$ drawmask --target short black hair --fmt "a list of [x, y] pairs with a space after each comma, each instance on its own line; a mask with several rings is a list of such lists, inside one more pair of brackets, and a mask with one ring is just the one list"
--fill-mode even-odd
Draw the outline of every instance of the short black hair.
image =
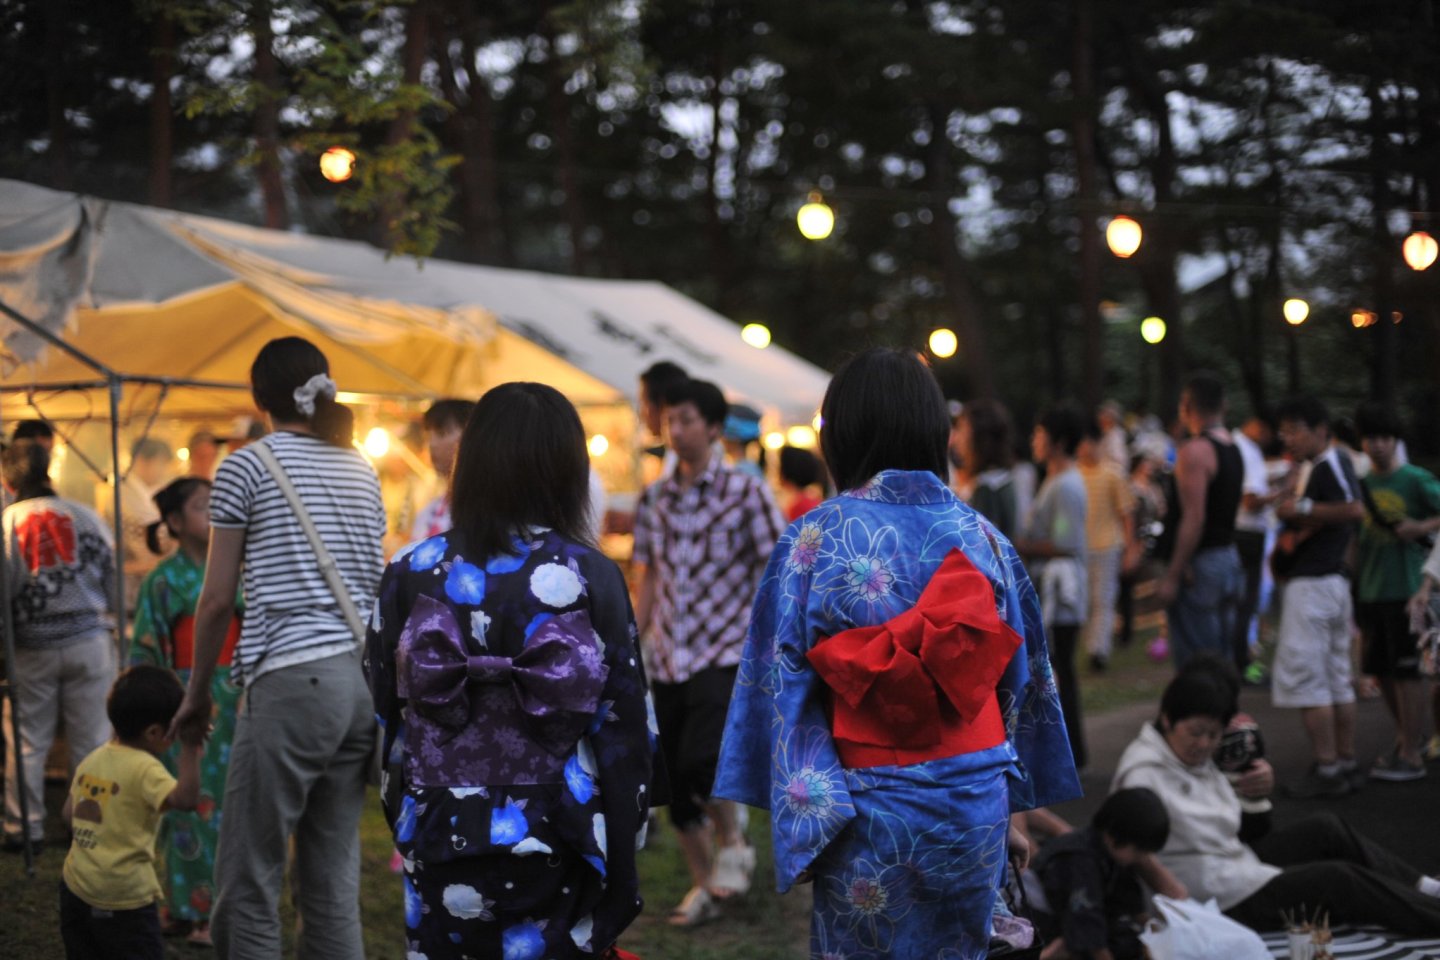
[[950, 419], [945, 398], [929, 366], [914, 351], [874, 347], [851, 358], [834, 374], [822, 402], [820, 439], [823, 458], [837, 487], [842, 490], [857, 487], [885, 469], [928, 471], [943, 479], [947, 477]]
[[55, 436], [53, 428], [47, 423], [41, 420], [33, 419], [18, 421], [12, 433], [12, 442], [25, 439], [38, 440], [53, 440]]
[[1073, 456], [1085, 435], [1087, 417], [1075, 403], [1067, 401], [1055, 405], [1046, 410], [1039, 420], [1039, 426], [1046, 432], [1051, 444], [1057, 447], [1067, 456]]
[[1091, 823], [1094, 829], [1108, 835], [1117, 846], [1128, 846], [1149, 853], [1159, 852], [1166, 844], [1170, 830], [1170, 820], [1164, 803], [1154, 791], [1146, 787], [1130, 787], [1111, 793], [1093, 816]]
[[185, 689], [174, 672], [155, 665], [142, 664], [131, 667], [120, 674], [112, 686], [106, 702], [107, 715], [116, 734], [122, 740], [135, 740], [152, 724], [161, 724], [168, 728], [184, 699]]
[[1177, 674], [1163, 692], [1159, 712], [1172, 725], [1192, 716], [1215, 718], [1223, 725], [1227, 724], [1238, 710], [1239, 681], [1229, 664], [1211, 655], [1200, 655], [1191, 660]]
[[1329, 412], [1325, 404], [1316, 397], [1307, 395], [1288, 399], [1279, 406], [1276, 416], [1277, 421], [1282, 423], [1286, 421], [1302, 423], [1311, 430], [1320, 427], [1329, 428], [1331, 420]]
[[670, 390], [679, 383], [688, 380], [689, 376], [685, 369], [670, 361], [658, 361], [641, 373], [639, 378], [647, 399], [652, 406], [658, 407], [665, 404]]
[[966, 404], [960, 418], [967, 421], [970, 429], [971, 451], [975, 462], [965, 464], [966, 469], [977, 473], [991, 469], [1008, 469], [1013, 463], [1014, 432], [1013, 421], [1007, 409], [999, 400], [981, 398]]
[[48, 488], [50, 484], [48, 475], [51, 458], [51, 452], [36, 439], [20, 439], [13, 442], [0, 453], [0, 469], [5, 485], [23, 496], [36, 494], [39, 490]]
[[693, 404], [700, 415], [709, 426], [720, 426], [724, 424], [729, 409], [729, 405], [719, 387], [707, 381], [687, 379], [672, 385], [664, 396], [664, 402], [667, 407], [673, 407], [688, 403]]
[[425, 431], [432, 433], [464, 428], [476, 406], [474, 401], [458, 398], [443, 398], [433, 402], [423, 415], [422, 422]]
[[1206, 414], [1218, 414], [1223, 412], [1225, 404], [1225, 388], [1223, 380], [1212, 371], [1201, 370], [1192, 373], [1185, 382], [1181, 392], [1188, 394], [1191, 404], [1200, 412]]
[[1392, 406], [1373, 400], [1366, 400], [1357, 407], [1354, 420], [1357, 431], [1361, 439], [1380, 437], [1400, 438], [1404, 435], [1400, 417]]
[[779, 452], [779, 474], [782, 479], [798, 487], [802, 488], [818, 483], [821, 478], [821, 465], [819, 459], [808, 450], [786, 445]]
[[454, 468], [452, 519], [464, 539], [467, 556], [484, 558], [515, 552], [514, 538], [525, 526], [545, 526], [572, 540], [589, 544], [589, 460], [584, 429], [573, 404], [552, 387], [533, 382], [509, 382], [491, 389], [480, 400], [461, 437]]

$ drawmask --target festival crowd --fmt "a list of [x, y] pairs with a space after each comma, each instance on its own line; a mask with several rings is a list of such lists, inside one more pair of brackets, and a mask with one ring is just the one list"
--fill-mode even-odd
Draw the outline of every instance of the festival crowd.
[[[296, 336], [268, 342], [251, 366], [252, 395], [268, 429], [191, 438], [186, 475], [169, 481], [169, 446], [141, 438], [121, 484], [122, 542], [101, 513], [55, 492], [50, 424], [22, 422], [0, 456], [15, 660], [7, 665], [4, 843], [7, 850], [45, 850], [45, 765], [61, 721], [72, 760], [58, 922], [67, 957], [162, 958], [167, 934], [212, 946], [222, 958], [278, 958], [287, 870], [300, 958], [362, 958], [359, 821], [372, 784], [393, 832], [409, 958], [631, 957], [617, 942], [644, 907], [637, 864], [665, 806], [691, 882], [666, 919], [687, 929], [722, 920], [755, 879], [747, 808], [767, 811], [778, 891], [812, 886], [811, 957], [1138, 958], [1151, 895], [1209, 900], [1244, 927], [1269, 931], [1305, 905], [1325, 904], [1334, 923], [1374, 923], [1404, 935], [1440, 931], [1440, 883], [1331, 814], [1275, 826], [1271, 796], [1329, 799], [1379, 781], [1417, 782], [1440, 751], [1435, 653], [1440, 481], [1408, 460], [1395, 412], [1366, 402], [1346, 421], [1309, 396], [1230, 427], [1223, 381], [1203, 371], [1186, 380], [1173, 433], [1110, 402], [1093, 412], [1063, 403], [1041, 413], [1022, 452], [1009, 411], [992, 399], [951, 406], [917, 354], [872, 348], [837, 371], [821, 404], [820, 455], [788, 446], [766, 465], [758, 414], [669, 361], [654, 364], [638, 385], [649, 481], [628, 520], [608, 510], [576, 407], [548, 385], [508, 382], [478, 398], [435, 401], [419, 429], [442, 488], [425, 494], [407, 473], [362, 457], [324, 354]], [[1175, 665], [1155, 714], [1125, 750], [1094, 820], [1075, 828], [1047, 808], [1077, 797], [1088, 761], [1079, 689], [1137, 637], [1136, 602], [1156, 598], [1167, 622], [1148, 652]], [[1313, 754], [1305, 776], [1280, 786], [1239, 696], [1244, 683], [1267, 683], [1275, 706], [1293, 710]], [[1376, 758], [1356, 756], [1356, 697], [1382, 695], [1394, 724], [1393, 748]], [[634, 533], [629, 576], [598, 547], [607, 530]], [[132, 623], [117, 657], [114, 625]]]

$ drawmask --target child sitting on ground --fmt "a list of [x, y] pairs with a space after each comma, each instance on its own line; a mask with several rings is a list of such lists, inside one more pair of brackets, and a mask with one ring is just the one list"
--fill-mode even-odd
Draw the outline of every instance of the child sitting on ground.
[[183, 744], [177, 781], [158, 759], [172, 744], [168, 731], [185, 691], [172, 671], [145, 664], [128, 669], [117, 678], [107, 700], [107, 713], [114, 731], [113, 738], [86, 757], [78, 766], [62, 815], [74, 830], [72, 844], [63, 866], [60, 896], [61, 933], [68, 960], [111, 958], [130, 960], [162, 960], [164, 951], [156, 903], [162, 892], [155, 870], [155, 842], [163, 811], [195, 809], [199, 796], [200, 742]]
[[1145, 956], [1139, 938], [1148, 910], [1148, 900], [1141, 887], [1141, 880], [1155, 893], [1183, 900], [1187, 895], [1185, 888], [1155, 856], [1169, 837], [1169, 819], [1164, 804], [1154, 792], [1144, 787], [1121, 790], [1109, 796], [1094, 816], [1090, 826], [1047, 841], [1035, 863], [1051, 912], [1052, 923], [1042, 923], [1050, 937], [1041, 959], [1125, 960]]

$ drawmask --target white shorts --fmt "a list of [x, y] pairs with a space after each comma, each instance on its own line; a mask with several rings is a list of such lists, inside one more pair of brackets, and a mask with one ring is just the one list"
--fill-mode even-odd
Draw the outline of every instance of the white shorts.
[[1272, 698], [1274, 706], [1297, 708], [1330, 706], [1354, 702], [1355, 694], [1352, 684], [1351, 638], [1352, 604], [1349, 582], [1343, 575], [1334, 574], [1321, 577], [1294, 578], [1284, 585], [1277, 649], [1272, 669]]

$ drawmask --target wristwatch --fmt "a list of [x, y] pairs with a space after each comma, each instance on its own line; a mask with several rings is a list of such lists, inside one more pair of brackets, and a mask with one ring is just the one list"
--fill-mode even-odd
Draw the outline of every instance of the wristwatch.
[[1312, 498], [1306, 497], [1302, 497], [1295, 502], [1294, 507], [1295, 513], [1301, 516], [1308, 516], [1313, 512], [1314, 502]]

